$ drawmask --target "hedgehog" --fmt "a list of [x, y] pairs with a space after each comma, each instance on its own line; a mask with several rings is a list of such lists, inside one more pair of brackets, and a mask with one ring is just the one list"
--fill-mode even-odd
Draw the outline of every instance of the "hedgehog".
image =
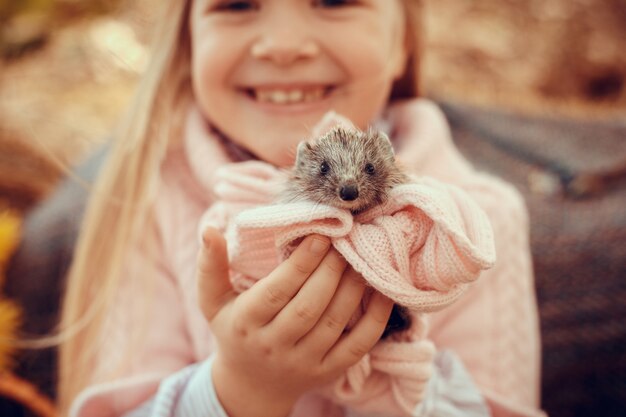
[[[383, 132], [371, 129], [366, 131], [336, 127], [326, 134], [310, 142], [304, 141], [298, 145], [295, 164], [290, 173], [285, 187], [280, 196], [280, 200], [286, 202], [306, 200], [348, 210], [354, 215], [358, 214], [382, 204], [388, 199], [390, 190], [395, 186], [409, 182], [409, 177], [397, 166], [392, 145], [389, 139]], [[386, 338], [395, 333], [404, 331], [411, 326], [411, 316], [406, 308], [395, 304], [382, 337]]]

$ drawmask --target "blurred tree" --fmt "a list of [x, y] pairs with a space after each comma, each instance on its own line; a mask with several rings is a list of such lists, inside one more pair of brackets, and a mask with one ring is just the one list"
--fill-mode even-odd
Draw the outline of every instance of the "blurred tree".
[[0, 0], [0, 24], [10, 21], [13, 16], [35, 10], [36, 11], [45, 13], [50, 11], [53, 6], [54, 0], [22, 0], [18, 1], [12, 0]]
[[79, 18], [109, 13], [117, 9], [122, 1], [116, 0], [0, 0], [0, 58], [11, 58], [19, 56], [28, 51], [42, 46], [53, 29], [66, 24], [70, 21]]

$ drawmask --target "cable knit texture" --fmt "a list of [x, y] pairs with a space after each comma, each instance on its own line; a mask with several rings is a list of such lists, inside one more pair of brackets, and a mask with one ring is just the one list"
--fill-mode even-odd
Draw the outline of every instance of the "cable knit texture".
[[[457, 186], [469, 195], [487, 215], [491, 223], [498, 257], [494, 267], [486, 271], [451, 305], [428, 315], [429, 327], [421, 329], [417, 339], [425, 343], [420, 346], [382, 343], [367, 355], [368, 362], [350, 371], [331, 388], [342, 392], [344, 405], [359, 402], [351, 396], [360, 386], [373, 392], [371, 398], [361, 398], [361, 404], [399, 402], [393, 398], [418, 398], [425, 393], [421, 387], [433, 362], [428, 353], [434, 349], [428, 340], [432, 341], [438, 350], [449, 349], [457, 354], [480, 390], [494, 416], [542, 416], [538, 406], [540, 350], [537, 314], [528, 241], [527, 213], [518, 193], [502, 181], [476, 172], [459, 153], [452, 142], [446, 122], [439, 108], [425, 100], [411, 100], [391, 107], [384, 115], [398, 158], [407, 171]], [[97, 362], [100, 366], [93, 370], [92, 383], [75, 404], [73, 416], [119, 415], [138, 406], [156, 392], [162, 379], [193, 363], [204, 361], [215, 349], [210, 329], [198, 305], [195, 265], [199, 244], [197, 237], [200, 218], [207, 208], [218, 201], [219, 166], [241, 160], [218, 135], [211, 131], [197, 111], [191, 113], [184, 141], [169, 151], [161, 169], [161, 184], [154, 206], [153, 234], [130, 252], [125, 275], [120, 281], [119, 296], [108, 311]], [[297, 403], [291, 417], [318, 417], [347, 414], [326, 397], [311, 392]], [[374, 388], [364, 374], [380, 372], [402, 372], [415, 378], [396, 379], [408, 384], [389, 384], [390, 379], [376, 379], [382, 384]], [[266, 196], [262, 186], [276, 187], [265, 180], [248, 187]], [[132, 353], [132, 360], [122, 366], [115, 359], [122, 352]], [[147, 287], [153, 295], [146, 308], [137, 308], [137, 303], [146, 298]], [[415, 390], [418, 394], [403, 394], [395, 397], [380, 394]], [[140, 246], [157, 245], [156, 254]], [[379, 351], [389, 361], [383, 363], [376, 358]], [[381, 415], [408, 414], [392, 412], [391, 406]], [[138, 340], [128, 335], [146, 334]], [[443, 404], [442, 398], [432, 398], [438, 404]]]
[[[217, 200], [203, 216], [199, 233], [209, 226], [223, 230], [227, 238], [232, 280], [235, 289], [243, 291], [273, 271], [293, 250], [301, 238], [314, 233], [329, 236], [333, 245], [352, 267], [374, 288], [417, 314], [439, 310], [453, 303], [479, 275], [481, 271], [492, 267], [495, 261], [493, 234], [488, 218], [481, 208], [462, 190], [427, 177], [413, 177], [410, 182], [393, 188], [386, 203], [354, 216], [347, 210], [308, 201], [288, 203], [271, 203], [286, 183], [284, 172], [258, 160], [224, 165], [217, 171], [214, 192]], [[418, 405], [432, 369], [430, 362], [435, 355], [434, 345], [411, 331], [400, 340], [383, 340], [358, 363], [349, 369], [332, 392], [335, 399], [363, 411], [374, 412], [392, 411], [399, 414], [408, 414]]]
[[244, 210], [273, 200], [276, 192], [281, 186], [281, 173], [263, 162], [251, 161], [226, 166], [220, 169], [215, 194], [220, 200], [204, 214], [199, 233], [209, 225], [227, 233], [234, 288], [243, 291], [268, 274], [289, 255], [296, 241], [305, 236], [316, 233], [331, 237], [332, 244], [344, 257], [373, 287], [398, 303], [417, 312], [427, 312], [440, 309], [454, 302], [471, 282], [475, 281], [482, 270], [490, 268], [495, 262], [493, 235], [489, 221], [482, 209], [463, 191], [430, 178], [415, 178], [413, 182], [393, 188], [387, 202], [355, 217], [347, 210], [306, 201], [266, 205], [261, 207]]

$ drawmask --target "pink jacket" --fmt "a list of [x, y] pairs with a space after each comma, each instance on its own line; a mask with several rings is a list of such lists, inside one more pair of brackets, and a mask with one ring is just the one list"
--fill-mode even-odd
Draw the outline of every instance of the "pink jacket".
[[[118, 301], [109, 313], [103, 333], [99, 361], [92, 375], [93, 384], [77, 400], [72, 413], [77, 416], [116, 415], [136, 407], [155, 393], [160, 381], [180, 369], [209, 357], [213, 349], [210, 331], [197, 305], [194, 277], [198, 222], [206, 208], [215, 201], [215, 168], [237, 159], [236, 149], [218, 139], [206, 140], [207, 132], [198, 135], [201, 123], [191, 120], [189, 131], [180, 147], [170, 152], [162, 167], [162, 185], [156, 198], [154, 227], [146, 232], [146, 242], [157, 246], [156, 254], [143, 246], [137, 247], [129, 257], [127, 276], [119, 290]], [[427, 336], [439, 350], [450, 349], [461, 358], [486, 399], [493, 416], [538, 416], [539, 364], [539, 337], [537, 312], [528, 243], [528, 218], [522, 199], [514, 189], [499, 180], [477, 172], [466, 162], [453, 145], [445, 120], [437, 107], [423, 99], [392, 106], [387, 115], [398, 157], [415, 174], [431, 176], [459, 187], [469, 194], [491, 221], [498, 260], [494, 267], [486, 272], [453, 305], [430, 315], [430, 330]], [[309, 407], [300, 404], [295, 410], [305, 410], [301, 415], [314, 416], [312, 409], [324, 409], [315, 398], [303, 400]], [[134, 353], [132, 362], [123, 361], [128, 350]], [[150, 276], [150, 286], [136, 278]]]

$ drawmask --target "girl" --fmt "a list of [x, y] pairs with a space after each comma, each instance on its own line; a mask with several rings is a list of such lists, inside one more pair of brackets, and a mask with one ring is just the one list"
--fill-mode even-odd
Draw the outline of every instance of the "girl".
[[[474, 172], [453, 147], [442, 114], [431, 104], [419, 98], [419, 0], [168, 0], [155, 48], [154, 60], [93, 193], [67, 287], [62, 324], [77, 333], [62, 345], [60, 379], [61, 409], [73, 416], [167, 415], [230, 416], [355, 416], [383, 410], [385, 415], [538, 415], [538, 328], [528, 247], [526, 211], [520, 198], [508, 185]], [[457, 184], [467, 190], [489, 215], [495, 232], [499, 261], [458, 303], [432, 316], [429, 337], [439, 349], [433, 363], [428, 355], [417, 360], [413, 402], [399, 404], [386, 390], [364, 402], [335, 402], [322, 395], [323, 388], [373, 348], [383, 330], [393, 303], [380, 295], [373, 296], [365, 313], [348, 334], [341, 334], [364, 292], [364, 283], [322, 236], [308, 236], [285, 262], [248, 291], [236, 296], [229, 283], [224, 239], [210, 228], [199, 245], [195, 237], [200, 214], [215, 201], [213, 173], [222, 164], [255, 158], [280, 166], [292, 165], [297, 145], [332, 109], [362, 129], [375, 122], [387, 127], [399, 154], [413, 171]]]

